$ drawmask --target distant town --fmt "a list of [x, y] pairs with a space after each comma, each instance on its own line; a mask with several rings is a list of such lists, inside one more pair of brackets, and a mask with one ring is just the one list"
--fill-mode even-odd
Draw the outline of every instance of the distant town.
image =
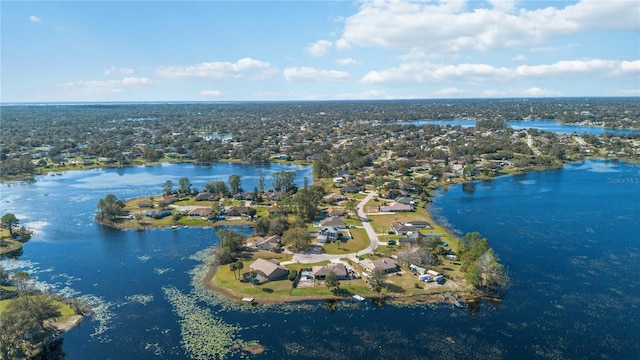
[[[359, 102], [321, 102], [145, 104], [11, 105], [2, 105], [2, 126], [0, 136], [0, 175], [3, 180], [30, 178], [53, 171], [112, 166], [124, 166], [157, 162], [193, 162], [206, 163], [233, 161], [258, 164], [276, 161], [310, 163], [318, 160], [324, 162], [331, 171], [350, 170], [356, 173], [358, 182], [373, 181], [391, 173], [408, 174], [417, 170], [427, 171], [435, 181], [452, 179], [463, 174], [468, 177], [484, 176], [558, 166], [565, 161], [577, 161], [591, 156], [637, 161], [640, 157], [640, 135], [608, 133], [600, 135], [573, 133], [560, 134], [535, 130], [515, 130], [505, 125], [504, 121], [545, 119], [567, 124], [616, 129], [640, 129], [640, 103], [637, 98], [560, 98], [553, 99], [363, 101]], [[474, 119], [477, 125], [466, 129], [458, 126], [413, 125], [406, 122], [425, 120], [451, 120]]]

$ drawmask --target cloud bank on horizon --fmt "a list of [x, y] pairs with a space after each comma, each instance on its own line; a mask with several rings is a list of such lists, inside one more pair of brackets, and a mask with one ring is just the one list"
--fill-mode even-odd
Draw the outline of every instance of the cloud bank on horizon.
[[91, 101], [309, 100], [577, 96], [640, 96], [640, 2], [633, 0], [530, 1], [502, 0], [473, 1], [445, 0], [434, 1], [376, 0], [357, 2], [128, 2], [3, 2], [3, 51], [0, 100], [4, 102]]

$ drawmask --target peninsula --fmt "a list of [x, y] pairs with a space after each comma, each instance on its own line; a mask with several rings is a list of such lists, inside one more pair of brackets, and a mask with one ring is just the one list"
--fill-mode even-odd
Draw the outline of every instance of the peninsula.
[[[315, 184], [298, 189], [290, 172], [273, 173], [274, 190], [242, 192], [240, 176], [230, 175], [228, 186], [221, 181], [208, 182], [202, 191], [193, 191], [190, 180], [182, 177], [177, 188], [169, 181], [163, 184], [163, 194], [121, 201], [111, 193], [98, 203], [96, 219], [103, 224], [116, 228], [141, 230], [171, 227], [175, 232], [187, 227], [251, 226], [254, 232], [248, 237], [238, 231], [222, 230], [218, 232], [219, 244], [214, 251], [211, 270], [204, 281], [204, 286], [231, 299], [265, 303], [318, 299], [365, 298], [390, 299], [397, 301], [446, 301], [457, 305], [484, 297], [497, 299], [508, 282], [508, 276], [487, 243], [479, 234], [469, 234], [462, 240], [432, 220], [428, 210], [429, 196], [438, 184], [434, 183], [405, 190], [388, 187], [398, 182], [389, 180], [381, 187], [348, 185], [356, 177], [347, 171], [328, 178], [316, 178]], [[480, 256], [485, 256], [482, 265], [478, 260]]]

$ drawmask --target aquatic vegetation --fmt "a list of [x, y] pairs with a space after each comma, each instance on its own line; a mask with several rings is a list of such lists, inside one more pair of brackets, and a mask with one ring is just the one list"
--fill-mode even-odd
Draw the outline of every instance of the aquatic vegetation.
[[166, 286], [162, 288], [166, 298], [172, 305], [175, 313], [181, 318], [180, 322], [182, 339], [181, 342], [187, 354], [194, 359], [224, 359], [233, 354], [238, 348], [242, 346], [242, 342], [238, 337], [238, 332], [242, 329], [237, 325], [228, 324], [214, 314], [211, 310], [197, 305], [197, 299], [192, 296], [184, 294], [174, 287]]
[[154, 273], [159, 274], [157, 275], [162, 275], [168, 272], [174, 271], [174, 269], [172, 268], [154, 268]]
[[150, 344], [152, 343], [146, 343], [145, 346], [145, 350], [149, 350], [153, 352], [155, 356], [160, 356], [164, 355], [165, 352], [163, 348], [158, 344], [160, 343], [156, 343]]
[[145, 305], [150, 302], [154, 300], [154, 296], [152, 295], [134, 294], [136, 295], [126, 296], [125, 298], [128, 302], [122, 305], [124, 305], [130, 303], [139, 303], [143, 305]]
[[90, 336], [101, 342], [109, 342], [112, 340], [105, 333], [109, 330], [112, 320], [116, 316], [112, 310], [114, 304], [106, 301], [101, 297], [89, 294], [79, 297], [80, 300], [91, 307], [93, 314], [93, 319], [99, 323], [95, 328], [93, 333]]

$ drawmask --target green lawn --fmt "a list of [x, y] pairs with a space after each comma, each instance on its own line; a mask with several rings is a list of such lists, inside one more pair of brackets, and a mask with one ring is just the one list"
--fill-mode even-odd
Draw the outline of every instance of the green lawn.
[[325, 253], [330, 254], [343, 254], [352, 253], [357, 251], [362, 250], [369, 246], [370, 242], [366, 233], [364, 229], [360, 228], [356, 228], [354, 229], [349, 229], [353, 237], [354, 238], [343, 241], [339, 241], [328, 243], [323, 246]]

